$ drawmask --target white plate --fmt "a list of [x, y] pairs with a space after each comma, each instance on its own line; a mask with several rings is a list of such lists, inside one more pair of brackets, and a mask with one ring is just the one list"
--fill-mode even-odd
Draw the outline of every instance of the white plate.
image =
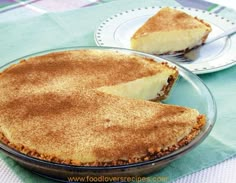
[[[95, 41], [98, 46], [121, 47], [130, 49], [130, 38], [139, 27], [144, 24], [145, 21], [156, 13], [161, 7], [152, 6], [154, 7], [147, 7], [128, 10], [114, 15], [110, 17], [101, 23], [95, 32]], [[195, 73], [200, 74], [218, 71], [232, 66], [236, 63], [236, 34], [227, 38], [223, 38], [210, 44], [205, 46], [200, 52], [200, 57], [195, 61], [191, 63], [179, 63], [183, 66]], [[219, 34], [228, 29], [236, 25], [235, 23], [217, 14], [212, 13], [205, 11], [197, 9], [181, 7], [172, 7], [180, 10], [204, 20], [209, 23], [212, 27], [212, 31], [209, 36], [209, 38]]]

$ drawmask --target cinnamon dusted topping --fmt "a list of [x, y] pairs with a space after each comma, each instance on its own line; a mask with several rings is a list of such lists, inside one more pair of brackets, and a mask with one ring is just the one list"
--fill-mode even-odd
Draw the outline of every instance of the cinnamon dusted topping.
[[79, 166], [111, 166], [124, 165], [141, 162], [156, 159], [171, 153], [172, 152], [186, 145], [192, 141], [199, 133], [202, 128], [204, 127], [205, 123], [205, 117], [204, 115], [200, 115], [197, 122], [194, 127], [191, 131], [189, 135], [185, 137], [176, 144], [169, 147], [168, 147], [164, 150], [159, 147], [155, 148], [151, 147], [147, 149], [147, 154], [144, 156], [140, 158], [131, 158], [127, 160], [120, 160], [109, 162], [96, 162], [98, 161], [92, 162], [82, 163], [79, 161], [72, 160], [66, 159], [68, 160], [63, 160], [53, 156], [51, 156], [40, 154], [35, 150], [30, 150], [25, 147], [22, 145], [17, 145], [19, 146], [9, 143], [9, 142], [5, 136], [1, 133], [0, 134], [0, 140], [5, 144], [27, 155], [37, 158], [57, 163], [68, 164]]

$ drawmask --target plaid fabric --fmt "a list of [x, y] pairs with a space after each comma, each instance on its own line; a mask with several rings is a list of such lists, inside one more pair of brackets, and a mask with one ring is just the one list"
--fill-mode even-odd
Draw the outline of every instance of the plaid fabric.
[[70, 10], [77, 9], [89, 6], [91, 6], [108, 2], [114, 1], [116, 0], [0, 0], [0, 23], [4, 22], [8, 22], [26, 18], [37, 16], [45, 13], [52, 12], [61, 12]]
[[[65, 11], [82, 8], [84, 7], [96, 5], [113, 1], [118, 1], [116, 0], [0, 0], [0, 23], [4, 22], [8, 22], [17, 20], [40, 15], [49, 12], [60, 12]], [[181, 5], [186, 7], [192, 7], [207, 10], [207, 11], [210, 9], [214, 9], [218, 6], [216, 4], [203, 1], [189, 0], [174, 0], [177, 2]]]
[[42, 13], [47, 12], [54, 12], [70, 10], [98, 4], [107, 2], [113, 0], [1, 0], [0, 3], [0, 13], [2, 13], [8, 11], [14, 10], [22, 8], [27, 8], [28, 10], [37, 11]]

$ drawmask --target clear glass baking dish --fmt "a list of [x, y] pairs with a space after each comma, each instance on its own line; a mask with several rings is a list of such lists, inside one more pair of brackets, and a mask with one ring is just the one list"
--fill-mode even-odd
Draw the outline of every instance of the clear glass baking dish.
[[175, 84], [168, 98], [162, 102], [166, 103], [180, 105], [195, 108], [201, 113], [206, 115], [207, 119], [205, 126], [197, 137], [187, 145], [169, 154], [157, 159], [125, 165], [101, 167], [97, 166], [78, 166], [55, 163], [34, 158], [21, 153], [0, 142], [0, 151], [4, 153], [23, 166], [38, 174], [54, 179], [67, 182], [69, 177], [73, 177], [102, 176], [109, 177], [142, 176], [157, 171], [176, 159], [182, 157], [186, 153], [191, 153], [190, 151], [201, 143], [208, 135], [213, 127], [216, 120], [216, 106], [215, 101], [208, 87], [200, 80], [198, 76], [179, 65], [162, 59], [156, 56], [139, 52], [126, 49], [106, 47], [71, 47], [69, 48], [64, 48], [49, 50], [29, 55], [23, 58], [17, 59], [5, 65], [0, 68], [1, 71], [18, 62], [23, 59], [54, 52], [69, 50], [90, 49], [95, 49], [115, 51], [121, 52], [125, 54], [133, 54], [154, 59], [158, 62], [166, 62], [173, 66], [176, 66], [179, 72], [179, 78]]

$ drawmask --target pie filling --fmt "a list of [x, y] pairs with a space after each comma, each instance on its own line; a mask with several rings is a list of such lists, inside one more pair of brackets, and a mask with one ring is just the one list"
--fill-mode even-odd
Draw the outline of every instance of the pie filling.
[[[175, 31], [164, 33], [152, 33], [148, 35], [141, 37], [137, 40], [132, 40], [132, 48], [136, 49], [137, 50], [155, 54], [162, 54], [178, 52], [184, 51], [200, 45], [202, 44], [204, 39], [202, 39], [208, 35], [208, 34], [204, 29], [201, 29], [197, 30], [191, 30], [187, 31], [184, 35], [182, 31]], [[189, 37], [185, 36], [189, 34]], [[178, 39], [175, 38], [178, 37]]]
[[169, 94], [170, 90], [172, 87], [175, 81], [177, 76], [175, 75], [171, 75], [168, 73], [163, 73], [161, 78], [160, 75], [147, 77], [144, 79], [137, 79], [137, 80], [126, 83], [113, 86], [103, 87], [96, 89], [105, 93], [106, 93], [114, 95], [119, 96], [136, 99], [140, 99], [154, 101], [160, 101], [166, 99]]
[[165, 99], [166, 99], [169, 94], [170, 91], [176, 80], [176, 78], [175, 80], [176, 76], [170, 75], [167, 81], [167, 84], [163, 86], [163, 87], [159, 93], [158, 92], [156, 98], [150, 100], [153, 101], [161, 101]]
[[19, 145], [13, 144], [6, 138], [2, 132], [0, 132], [0, 139], [3, 143], [16, 150], [20, 152], [29, 156], [48, 161], [63, 164], [67, 164], [81, 166], [111, 166], [124, 165], [152, 160], [159, 158], [179, 149], [180, 148], [190, 143], [199, 133], [204, 126], [205, 126], [206, 120], [204, 115], [199, 115], [196, 123], [193, 127], [190, 133], [175, 144], [171, 146], [164, 149], [157, 147], [156, 148], [152, 147], [148, 148], [146, 152], [146, 155], [139, 158], [130, 158], [127, 160], [122, 160], [122, 159], [110, 162], [93, 162], [83, 163], [69, 159], [63, 160], [51, 155], [41, 154], [36, 151], [38, 150], [32, 150], [22, 145]]

